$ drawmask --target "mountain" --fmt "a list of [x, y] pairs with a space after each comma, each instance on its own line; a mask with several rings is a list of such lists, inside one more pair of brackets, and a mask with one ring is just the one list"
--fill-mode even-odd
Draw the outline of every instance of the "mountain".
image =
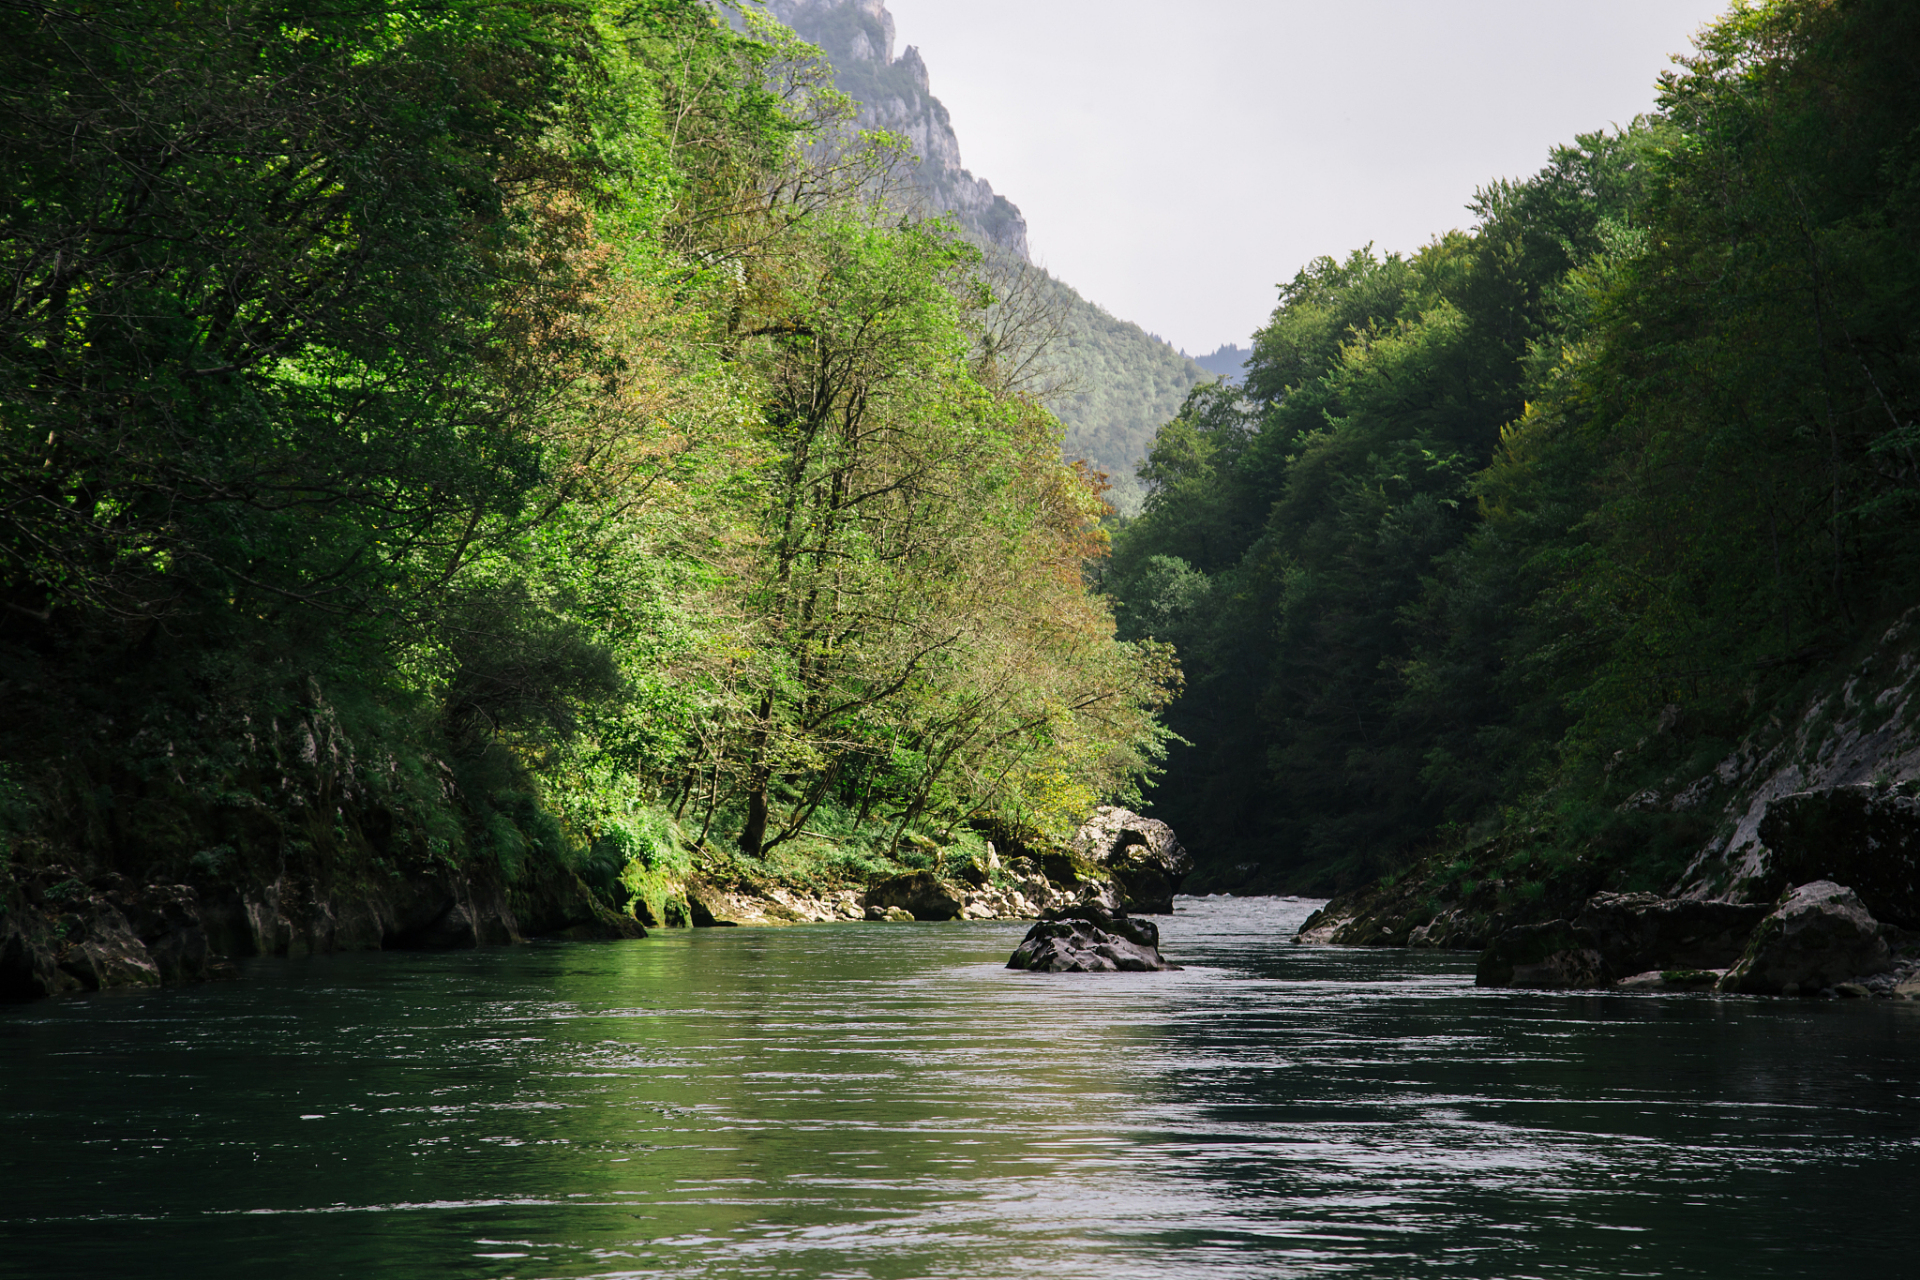
[[1058, 335], [1045, 356], [1042, 398], [1067, 428], [1064, 452], [1070, 458], [1084, 458], [1113, 478], [1113, 498], [1123, 511], [1137, 511], [1144, 491], [1133, 473], [1159, 427], [1177, 413], [1190, 387], [1215, 374], [1138, 325], [1116, 317], [1030, 262], [1026, 221], [1017, 206], [963, 166], [949, 112], [931, 91], [928, 68], [919, 50], [911, 45], [895, 56], [895, 22], [882, 0], [770, 0], [766, 12], [821, 49], [834, 70], [837, 87], [861, 104], [860, 126], [904, 135], [920, 159], [914, 182], [930, 210], [950, 213], [974, 240], [1016, 262], [1029, 305], [1050, 312]]
[[1212, 374], [1236, 383], [1241, 380], [1246, 365], [1252, 353], [1250, 348], [1244, 348], [1234, 344], [1224, 344], [1210, 354], [1193, 358], [1195, 363]]
[[835, 72], [836, 87], [861, 104], [860, 123], [864, 128], [887, 131], [907, 137], [920, 161], [914, 180], [931, 208], [952, 214], [974, 237], [1027, 258], [1026, 222], [1017, 207], [961, 165], [957, 139], [944, 105], [930, 93], [928, 71], [919, 51], [910, 45], [899, 57], [894, 56], [895, 22], [881, 0], [771, 0], [766, 11], [824, 52]]

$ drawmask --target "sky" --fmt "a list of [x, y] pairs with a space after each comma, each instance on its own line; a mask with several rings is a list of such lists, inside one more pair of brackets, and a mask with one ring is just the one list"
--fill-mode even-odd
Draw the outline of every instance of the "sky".
[[1538, 172], [1554, 145], [1629, 120], [1655, 105], [1658, 77], [1701, 26], [1730, 7], [1722, 0], [1157, 0], [886, 0], [897, 26], [896, 52], [917, 44], [929, 68], [932, 90], [950, 110], [965, 165], [1022, 208], [1034, 259], [1091, 299], [1196, 355], [1248, 339], [1273, 309], [1277, 285], [1322, 253], [1340, 256], [1370, 242], [1380, 251], [1413, 251], [1441, 232], [1473, 223], [1465, 205], [1487, 181]]

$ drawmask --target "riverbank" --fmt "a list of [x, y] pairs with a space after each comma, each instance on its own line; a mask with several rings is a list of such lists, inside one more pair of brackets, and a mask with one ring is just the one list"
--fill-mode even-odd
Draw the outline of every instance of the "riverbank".
[[1193, 861], [1167, 826], [1124, 809], [1101, 808], [1062, 845], [1002, 859], [992, 841], [975, 838], [956, 847], [915, 847], [911, 862], [882, 861], [863, 883], [782, 880], [736, 856], [671, 842], [680, 857], [653, 865], [638, 856], [596, 888], [576, 870], [552, 860], [531, 861], [515, 878], [428, 862], [327, 882], [301, 875], [177, 882], [52, 861], [12, 875], [0, 911], [0, 1000], [29, 1000], [76, 992], [175, 985], [228, 976], [240, 958], [378, 950], [447, 950], [522, 943], [538, 936], [580, 941], [646, 937], [648, 930], [855, 921], [1034, 919], [1046, 910], [1090, 901], [1133, 912], [1166, 912]]

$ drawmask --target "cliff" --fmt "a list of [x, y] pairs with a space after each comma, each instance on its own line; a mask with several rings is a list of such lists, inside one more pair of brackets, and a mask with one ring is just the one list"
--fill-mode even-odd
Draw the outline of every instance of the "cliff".
[[823, 51], [835, 72], [837, 87], [861, 104], [859, 125], [907, 137], [920, 161], [913, 174], [918, 196], [929, 213], [949, 213], [976, 242], [1004, 251], [1038, 278], [1026, 282], [1033, 296], [1058, 319], [1041, 383], [1053, 389], [1042, 397], [1067, 429], [1063, 452], [1069, 459], [1085, 459], [1113, 479], [1112, 499], [1125, 513], [1137, 512], [1144, 494], [1134, 474], [1160, 426], [1176, 415], [1190, 388], [1214, 375], [1203, 366], [1132, 322], [1114, 316], [1041, 268], [1030, 266], [1027, 224], [1018, 207], [963, 165], [957, 136], [946, 108], [932, 92], [927, 64], [917, 48], [909, 46], [895, 56], [895, 23], [882, 0], [771, 0], [767, 12]]
[[1028, 258], [1027, 227], [1019, 208], [963, 166], [957, 137], [945, 106], [931, 93], [927, 66], [915, 46], [895, 55], [895, 23], [882, 0], [772, 0], [767, 12], [823, 51], [834, 69], [837, 87], [861, 104], [860, 123], [864, 128], [887, 131], [907, 138], [920, 162], [913, 177], [929, 210], [952, 213], [961, 225], [983, 242], [999, 246], [1024, 259]]
[[1875, 919], [1903, 930], [1920, 929], [1920, 608], [1909, 611], [1852, 654], [1808, 654], [1805, 677], [1756, 717], [1757, 729], [1702, 760], [1713, 739], [1671, 713], [1616, 768], [1631, 769], [1637, 757], [1673, 760], [1675, 768], [1619, 803], [1617, 831], [1584, 840], [1543, 823], [1476, 846], [1441, 850], [1377, 884], [1334, 898], [1305, 931], [1311, 940], [1360, 945], [1431, 945], [1479, 950], [1507, 931], [1575, 918], [1594, 893], [1651, 891], [1689, 902], [1771, 903], [1793, 886], [1829, 880], [1854, 890]]

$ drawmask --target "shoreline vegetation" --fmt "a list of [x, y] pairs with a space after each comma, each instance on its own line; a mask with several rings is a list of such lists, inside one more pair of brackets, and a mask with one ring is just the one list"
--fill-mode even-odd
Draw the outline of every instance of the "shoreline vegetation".
[[[1602, 986], [1660, 969], [1724, 968], [1739, 950], [1706, 964], [1596, 943], [1629, 898], [1645, 925], [1689, 917], [1681, 902], [1746, 903], [1764, 916], [1815, 884], [1843, 886], [1854, 905], [1812, 913], [1912, 957], [1920, 915], [1920, 708], [1913, 603], [1920, 591], [1920, 9], [1890, 0], [1739, 0], [1661, 77], [1657, 109], [1628, 125], [1574, 138], [1530, 178], [1490, 182], [1470, 205], [1476, 221], [1404, 256], [1363, 247], [1302, 269], [1255, 340], [1241, 386], [1201, 385], [1158, 435], [1141, 473], [1148, 495], [1100, 570], [1125, 636], [1172, 643], [1187, 680], [1167, 719], [1178, 738], [1146, 800], [1201, 855], [1194, 891], [1290, 892], [1333, 898], [1313, 935], [1346, 944], [1507, 949], [1532, 986]], [[1887, 969], [1865, 942], [1855, 971], [1774, 984], [1820, 992]]]
[[695, 914], [684, 885], [766, 884], [818, 896], [944, 865], [1064, 856], [1078, 824], [1102, 802], [1130, 803], [1168, 741], [1158, 713], [1180, 682], [1166, 645], [1122, 639], [1082, 569], [1107, 547], [1102, 479], [1061, 461], [1061, 428], [1027, 386], [1040, 334], [997, 299], [981, 253], [948, 221], [899, 213], [905, 142], [862, 130], [813, 49], [748, 8], [731, 25], [698, 0], [618, 4], [459, 0], [416, 12], [372, 2], [173, 1], [99, 7], [48, 4], [0, 12], [0, 162], [9, 301], [0, 335], [0, 986], [12, 997], [110, 982], [114, 954], [145, 974], [131, 941], [215, 934], [214, 949], [470, 944], [542, 929], [621, 933]]

